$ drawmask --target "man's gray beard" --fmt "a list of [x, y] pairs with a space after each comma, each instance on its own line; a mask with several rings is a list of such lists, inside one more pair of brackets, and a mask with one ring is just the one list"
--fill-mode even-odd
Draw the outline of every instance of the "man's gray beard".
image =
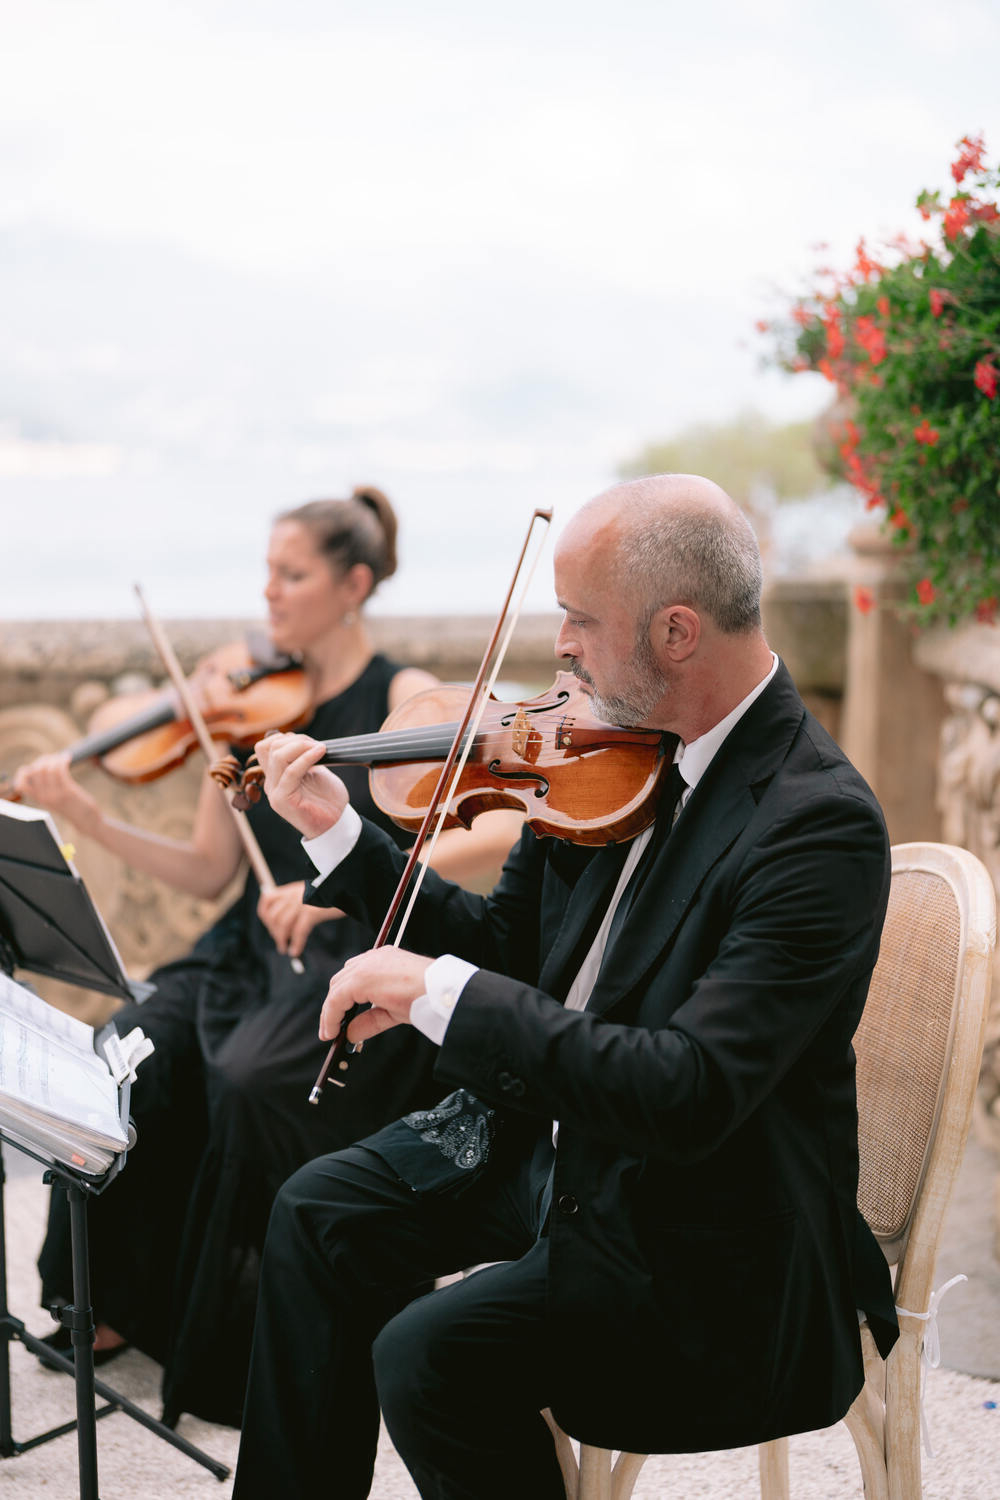
[[622, 674], [626, 679], [621, 692], [612, 696], [604, 696], [592, 688], [591, 707], [596, 717], [609, 724], [621, 727], [632, 727], [645, 723], [661, 701], [667, 688], [667, 684], [654, 658], [647, 637], [639, 639], [630, 661], [622, 668]]
[[626, 694], [608, 697], [595, 692], [591, 696], [591, 708], [597, 718], [608, 724], [623, 728], [634, 727], [642, 724], [646, 721], [661, 698], [662, 693]]

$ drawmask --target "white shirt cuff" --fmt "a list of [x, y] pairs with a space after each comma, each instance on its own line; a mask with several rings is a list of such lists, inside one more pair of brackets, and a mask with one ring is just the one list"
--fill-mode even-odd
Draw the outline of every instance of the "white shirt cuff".
[[427, 969], [425, 977], [426, 992], [415, 999], [411, 1007], [410, 1020], [414, 1026], [438, 1046], [442, 1043], [453, 1012], [466, 983], [477, 970], [476, 966], [451, 954], [445, 954], [436, 959]]
[[312, 884], [319, 884], [343, 861], [356, 845], [362, 830], [362, 820], [354, 808], [348, 804], [338, 821], [329, 829], [312, 839], [302, 839], [302, 846], [319, 873]]

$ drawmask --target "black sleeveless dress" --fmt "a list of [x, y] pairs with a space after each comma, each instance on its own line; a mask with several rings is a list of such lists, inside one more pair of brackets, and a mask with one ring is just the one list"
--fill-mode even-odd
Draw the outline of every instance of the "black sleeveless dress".
[[[347, 916], [315, 927], [301, 956], [306, 972], [296, 976], [257, 916], [258, 883], [251, 871], [241, 896], [184, 958], [153, 973], [157, 992], [141, 1006], [129, 1006], [113, 1018], [121, 1033], [139, 1024], [157, 1048], [140, 1066], [130, 1105], [139, 1138], [120, 1176], [89, 1207], [92, 1297], [97, 1316], [163, 1365], [164, 1419], [174, 1422], [182, 1411], [234, 1426], [240, 1423], [254, 1312], [259, 1258], [272, 1199], [285, 1178], [308, 1160], [350, 1144], [412, 1109], [432, 1104], [440, 1091], [431, 1076], [436, 1049], [412, 1028], [397, 1028], [369, 1043], [352, 1061], [347, 1087], [327, 1087], [316, 1106], [307, 1098], [329, 1048], [316, 1031], [329, 977], [347, 958], [370, 947], [375, 933]], [[378, 655], [344, 692], [320, 706], [304, 731], [316, 738], [331, 739], [376, 731], [388, 712], [388, 688], [399, 666]], [[296, 831], [261, 800], [248, 815], [276, 884], [308, 879], [313, 872]], [[65, 1196], [56, 1191], [40, 1262], [45, 1306], [71, 1297]], [[339, 768], [357, 810], [389, 829], [401, 844], [409, 839], [373, 805], [364, 767]]]

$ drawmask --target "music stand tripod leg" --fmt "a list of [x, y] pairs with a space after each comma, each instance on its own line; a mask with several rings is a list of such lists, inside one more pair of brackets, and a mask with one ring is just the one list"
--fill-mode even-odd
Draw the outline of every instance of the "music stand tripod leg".
[[0, 1345], [0, 1448], [0, 1458], [10, 1458], [16, 1451], [12, 1430], [11, 1386], [10, 1369], [10, 1341], [14, 1334], [7, 1299], [6, 1243], [3, 1210], [3, 1187], [5, 1179], [5, 1169], [2, 1150], [0, 1147]]
[[93, 1349], [95, 1338], [95, 1328], [90, 1296], [86, 1211], [87, 1194], [77, 1184], [64, 1180], [60, 1184], [67, 1193], [70, 1214], [73, 1291], [73, 1308], [63, 1308], [61, 1315], [64, 1325], [69, 1327], [74, 1354], [74, 1378], [76, 1395], [78, 1450], [81, 1500], [98, 1500], [96, 1413], [96, 1400]]
[[[96, 1412], [96, 1398], [98, 1394], [114, 1409], [119, 1410], [210, 1471], [220, 1482], [229, 1476], [230, 1469], [178, 1434], [112, 1388], [95, 1379], [93, 1356], [95, 1331], [90, 1289], [87, 1207], [88, 1192], [71, 1177], [54, 1169], [45, 1175], [67, 1192], [70, 1212], [74, 1302], [72, 1308], [62, 1307], [59, 1320], [70, 1329], [74, 1351], [73, 1372], [76, 1385], [81, 1500], [97, 1500], [96, 1420], [110, 1408]], [[93, 1489], [88, 1488], [92, 1474]]]

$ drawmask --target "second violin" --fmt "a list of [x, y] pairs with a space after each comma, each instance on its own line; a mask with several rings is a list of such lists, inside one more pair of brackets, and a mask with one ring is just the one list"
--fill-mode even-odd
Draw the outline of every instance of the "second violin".
[[[237, 746], [250, 747], [268, 731], [293, 729], [307, 720], [311, 708], [305, 674], [289, 657], [270, 657], [245, 642], [231, 642], [209, 653], [199, 662], [189, 680], [190, 689], [213, 736]], [[115, 779], [136, 784], [154, 780], [181, 765], [199, 744], [197, 734], [172, 688], [110, 696], [95, 710], [84, 737], [68, 747], [70, 766], [94, 759]], [[0, 796], [12, 796], [5, 782], [0, 781]]]

